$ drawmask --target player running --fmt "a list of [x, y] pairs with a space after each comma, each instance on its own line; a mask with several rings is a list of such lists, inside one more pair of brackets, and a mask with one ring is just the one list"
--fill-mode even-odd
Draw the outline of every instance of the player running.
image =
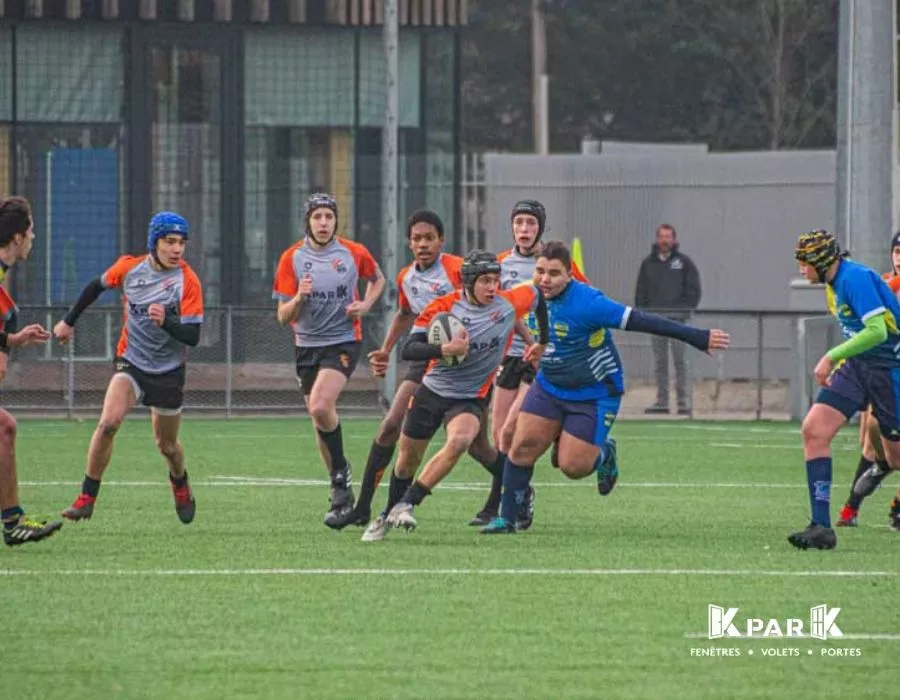
[[[407, 227], [407, 239], [415, 261], [402, 269], [397, 277], [398, 309], [394, 315], [382, 346], [368, 355], [370, 366], [375, 376], [384, 377], [391, 351], [402, 336], [410, 330], [416, 318], [432, 300], [462, 287], [461, 269], [463, 258], [443, 252], [444, 234], [443, 222], [435, 212], [428, 210], [418, 210], [411, 215]], [[341, 529], [351, 524], [366, 525], [371, 518], [371, 502], [385, 470], [391, 461], [411, 398], [422, 381], [428, 361], [410, 363], [406, 373], [396, 390], [390, 409], [381, 424], [370, 449], [359, 496], [353, 509], [327, 514], [325, 524], [335, 529]], [[491, 472], [495, 482], [496, 500], [498, 506], [503, 460], [487, 440], [485, 420], [484, 427], [469, 449], [469, 454]]]
[[[3, 285], [8, 272], [17, 262], [27, 260], [32, 249], [34, 240], [33, 219], [29, 202], [21, 197], [10, 197], [0, 202], [0, 382], [6, 377], [9, 350], [33, 344], [44, 344], [51, 336], [40, 324], [31, 324], [17, 332], [17, 307]], [[6, 545], [12, 546], [39, 541], [52, 535], [62, 527], [63, 523], [59, 521], [47, 522], [34, 520], [26, 516], [19, 499], [15, 451], [17, 424], [13, 416], [0, 407], [0, 519], [3, 525], [3, 540]]]
[[[277, 300], [277, 321], [283, 325], [292, 324], [295, 341], [296, 373], [304, 395], [304, 401], [315, 428], [320, 452], [331, 481], [330, 505], [325, 522], [353, 509], [350, 463], [345, 459], [341, 427], [336, 404], [356, 367], [361, 350], [362, 330], [361, 317], [370, 311], [385, 287], [385, 279], [376, 261], [363, 245], [337, 236], [338, 209], [336, 200], [329, 194], [315, 193], [305, 202], [305, 237], [282, 253], [277, 269], [272, 296]], [[367, 281], [364, 297], [359, 300], [358, 283], [360, 279]]]
[[[836, 525], [840, 527], [856, 527], [858, 515], [863, 500], [874, 492], [892, 471], [886, 459], [882, 448], [878, 423], [873, 417], [871, 409], [861, 413], [860, 428], [860, 437], [861, 453], [857, 470], [852, 480], [850, 493], [846, 502], [842, 508]], [[891, 243], [892, 270], [882, 276], [894, 294], [900, 298], [900, 233], [895, 233]]]
[[[509, 449], [522, 401], [536, 374], [536, 367], [523, 359], [529, 343], [533, 341], [529, 334], [535, 332], [535, 319], [532, 313], [523, 318], [525, 334], [517, 333], [501, 364], [496, 380], [491, 409], [492, 435], [494, 443], [503, 454]], [[514, 247], [497, 255], [501, 265], [501, 288], [507, 290], [519, 284], [531, 282], [534, 274], [535, 264], [542, 245], [541, 240], [546, 228], [546, 210], [541, 202], [534, 200], [521, 200], [514, 205], [511, 214], [511, 223]], [[496, 517], [500, 499], [489, 499], [481, 511], [471, 520], [470, 525], [483, 526]], [[577, 265], [573, 263], [572, 276], [579, 281], [588, 282]], [[533, 490], [528, 493], [533, 499]]]
[[[815, 380], [823, 387], [803, 421], [802, 432], [812, 517], [808, 528], [789, 535], [788, 540], [796, 548], [833, 549], [837, 542], [830, 520], [830, 493], [832, 478], [831, 441], [855, 413], [871, 405], [873, 417], [879, 427], [881, 444], [888, 463], [892, 468], [900, 467], [900, 405], [896, 402], [900, 391], [900, 331], [896, 322], [900, 316], [900, 305], [895, 295], [875, 271], [846, 257], [833, 236], [822, 229], [800, 235], [795, 253], [801, 273], [812, 283], [825, 283], [829, 309], [842, 326], [846, 340], [826, 353], [814, 368]], [[895, 498], [890, 509], [890, 521], [893, 527], [900, 527], [900, 499]]]
[[[495, 255], [481, 251], [473, 251], [465, 259], [462, 269], [463, 290], [433, 300], [415, 321], [413, 333], [403, 351], [404, 360], [429, 362], [428, 370], [414, 395], [403, 425], [399, 454], [392, 474], [386, 518], [380, 518], [371, 524], [362, 537], [364, 541], [381, 540], [390, 527], [415, 528], [416, 522], [412, 512], [452, 469], [479, 433], [491, 392], [493, 376], [509, 344], [516, 319], [536, 309], [541, 337], [539, 343], [530, 349], [530, 356], [539, 357], [547, 336], [546, 306], [539, 291], [533, 285], [522, 285], [510, 290], [500, 291], [500, 265]], [[465, 331], [442, 345], [429, 344], [425, 334], [435, 315], [445, 312], [453, 314], [465, 324]], [[431, 439], [443, 423], [446, 429], [446, 443], [427, 463], [417, 480], [413, 479]], [[450, 366], [440, 361], [441, 357], [465, 357], [457, 366]], [[522, 505], [527, 502], [523, 493]], [[514, 516], [520, 516], [521, 508]]]
[[550, 242], [544, 245], [536, 264], [535, 277], [547, 302], [550, 332], [537, 377], [525, 396], [504, 470], [504, 488], [499, 516], [480, 531], [486, 534], [516, 533], [515, 514], [529, 487], [535, 463], [558, 437], [558, 466], [569, 478], [579, 479], [596, 472], [600, 494], [611, 492], [618, 476], [616, 444], [608, 435], [616, 419], [624, 391], [623, 368], [609, 329], [619, 329], [674, 337], [705, 351], [728, 348], [729, 336], [724, 331], [700, 329], [622, 305], [589, 286], [572, 279], [571, 254], [563, 242]]
[[157, 446], [167, 464], [177, 517], [185, 524], [191, 523], [195, 517], [196, 504], [184, 463], [184, 451], [179, 439], [186, 373], [187, 348], [198, 345], [204, 314], [202, 288], [199, 278], [184, 259], [189, 233], [188, 222], [177, 213], [165, 211], [154, 215], [149, 224], [146, 255], [122, 256], [100, 276], [89, 282], [65, 317], [54, 326], [53, 333], [63, 345], [72, 339], [76, 322], [83, 312], [107, 290], [121, 288], [123, 293], [124, 323], [116, 351], [115, 370], [107, 389], [100, 419], [91, 439], [81, 492], [72, 504], [62, 512], [63, 517], [75, 521], [92, 517], [104, 473], [111, 459], [114, 439], [125, 417], [138, 402], [151, 409], [152, 427]]

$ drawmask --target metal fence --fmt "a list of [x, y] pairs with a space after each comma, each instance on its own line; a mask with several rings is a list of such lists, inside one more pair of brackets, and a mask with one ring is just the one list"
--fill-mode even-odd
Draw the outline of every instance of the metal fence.
[[[709, 310], [697, 312], [691, 320], [697, 326], [726, 328], [733, 337], [730, 351], [710, 356], [686, 347], [692, 379], [691, 394], [694, 418], [719, 418], [784, 420], [805, 410], [805, 406], [797, 407], [797, 397], [813, 395], [808, 375], [832, 330], [832, 323], [808, 323], [810, 313]], [[277, 324], [273, 307], [208, 307], [200, 346], [191, 350], [187, 376], [186, 405], [187, 412], [226, 417], [278, 413], [304, 413], [302, 398], [295, 378], [291, 332]], [[6, 378], [0, 386], [0, 404], [20, 415], [81, 416], [98, 413], [113, 366], [115, 347], [121, 327], [121, 311], [115, 307], [89, 309], [79, 321], [73, 345], [64, 347], [55, 342], [14, 351]], [[618, 331], [614, 335], [625, 367], [626, 389], [622, 417], [639, 417], [656, 399], [654, 362], [649, 336]], [[380, 316], [373, 314], [365, 320], [363, 357], [338, 405], [347, 414], [380, 416], [385, 406], [383, 383], [370, 375], [365, 359], [366, 352], [377, 347], [383, 335]], [[21, 309], [22, 323], [39, 322], [49, 327], [64, 314], [64, 308], [28, 307]], [[671, 404], [674, 412], [675, 399], [673, 387]]]

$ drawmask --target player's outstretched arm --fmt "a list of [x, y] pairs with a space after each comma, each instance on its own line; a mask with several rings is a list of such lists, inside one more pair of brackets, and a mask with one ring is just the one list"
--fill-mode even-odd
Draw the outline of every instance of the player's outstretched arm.
[[717, 329], [704, 329], [674, 321], [655, 314], [635, 309], [629, 309], [623, 328], [625, 330], [669, 337], [682, 341], [704, 352], [727, 349], [730, 344], [730, 337], [727, 332]]
[[60, 342], [65, 343], [71, 338], [75, 324], [84, 311], [100, 297], [107, 290], [99, 276], [91, 280], [84, 288], [75, 303], [69, 310], [62, 320], [57, 323], [53, 330], [53, 334]]

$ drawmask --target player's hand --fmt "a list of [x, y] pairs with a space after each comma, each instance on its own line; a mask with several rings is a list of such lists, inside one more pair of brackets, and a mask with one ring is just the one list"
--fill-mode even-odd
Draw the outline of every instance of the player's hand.
[[0, 383], [4, 380], [7, 372], [8, 360], [8, 355], [4, 352], [0, 352]]
[[533, 343], [527, 347], [524, 356], [524, 361], [533, 364], [536, 369], [547, 346], [537, 343]]
[[465, 329], [461, 329], [459, 333], [448, 342], [441, 346], [442, 356], [463, 356], [467, 354], [469, 349], [469, 335]]
[[390, 353], [384, 350], [380, 349], [372, 351], [368, 354], [369, 365], [371, 373], [376, 377], [383, 378], [386, 374], [389, 363], [389, 357]]
[[833, 364], [830, 358], [826, 354], [818, 362], [814, 369], [814, 376], [816, 381], [820, 386], [825, 387], [829, 385], [831, 376], [833, 369]]
[[718, 329], [710, 329], [709, 336], [708, 351], [719, 350], [726, 350], [730, 345], [730, 336], [728, 332]]
[[159, 303], [149, 304], [148, 311], [148, 316], [153, 323], [161, 327], [165, 321], [166, 311], [165, 306]]
[[363, 315], [370, 311], [370, 306], [364, 301], [357, 300], [346, 306], [346, 315], [353, 320], [359, 319]]
[[39, 324], [30, 324], [18, 332], [8, 336], [7, 343], [9, 347], [22, 347], [34, 344], [45, 344], [51, 337], [51, 333], [45, 329]]
[[302, 301], [304, 301], [312, 295], [313, 288], [312, 283], [312, 279], [308, 273], [299, 282], [296, 298]]
[[53, 327], [53, 334], [60, 343], [64, 345], [70, 341], [74, 334], [74, 327], [70, 325], [63, 320], [61, 320]]

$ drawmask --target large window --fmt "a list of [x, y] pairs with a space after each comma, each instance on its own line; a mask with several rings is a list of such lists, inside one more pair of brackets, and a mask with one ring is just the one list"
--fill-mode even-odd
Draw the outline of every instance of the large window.
[[245, 134], [245, 245], [244, 292], [247, 303], [270, 303], [275, 266], [281, 252], [303, 235], [304, 223], [301, 208], [307, 194], [314, 191], [329, 191], [338, 199], [340, 234], [355, 237], [357, 233], [352, 226], [352, 197], [350, 185], [353, 179], [353, 146], [349, 130], [337, 128], [271, 127], [248, 127]]
[[12, 33], [10, 29], [0, 27], [0, 122], [12, 121], [12, 88], [13, 84], [12, 75]]
[[13, 275], [16, 298], [21, 303], [68, 304], [86, 282], [111, 263], [121, 249], [124, 154], [122, 31], [113, 27], [73, 27], [21, 25], [16, 28], [16, 77], [15, 114], [11, 114], [11, 79], [4, 65], [10, 65], [9, 30], [0, 33], [0, 95], [5, 91], [10, 100], [0, 100], [0, 119], [16, 119], [15, 144], [0, 136], [0, 164], [12, 158], [12, 182], [0, 180], [4, 191], [13, 186], [33, 203], [37, 239], [31, 260]]
[[191, 228], [191, 237], [187, 257], [203, 281], [205, 302], [211, 306], [220, 303], [222, 294], [221, 187], [221, 59], [218, 54], [200, 49], [169, 44], [150, 48], [152, 91], [150, 95], [152, 142], [152, 211], [175, 210], [187, 218]]

